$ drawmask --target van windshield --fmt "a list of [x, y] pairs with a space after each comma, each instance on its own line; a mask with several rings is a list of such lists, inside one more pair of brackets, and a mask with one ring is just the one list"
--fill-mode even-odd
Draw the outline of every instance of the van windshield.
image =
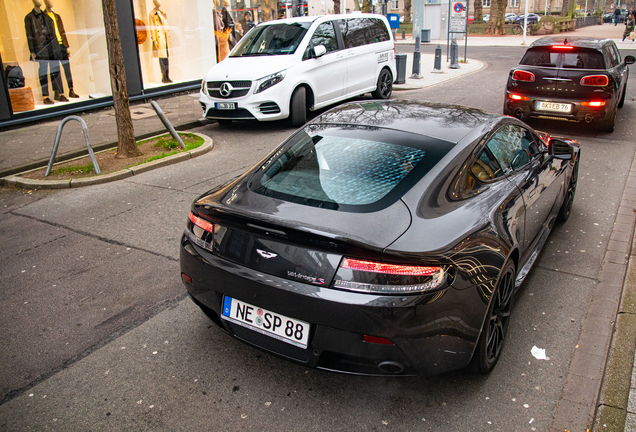
[[235, 57], [277, 55], [289, 55], [295, 52], [311, 24], [311, 22], [305, 23], [273, 24], [254, 28], [243, 37], [230, 56]]

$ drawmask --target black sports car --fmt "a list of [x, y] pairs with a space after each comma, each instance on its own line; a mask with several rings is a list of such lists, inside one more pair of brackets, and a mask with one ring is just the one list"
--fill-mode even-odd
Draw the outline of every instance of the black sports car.
[[628, 65], [633, 64], [636, 59], [628, 55], [622, 61], [619, 52], [613, 40], [588, 37], [549, 36], [538, 39], [532, 43], [518, 65], [511, 70], [507, 82], [503, 113], [520, 118], [527, 116], [577, 121], [594, 122], [601, 131], [612, 132], [614, 128], [617, 109], [622, 107], [624, 103], [629, 73]]
[[506, 335], [516, 287], [523, 281], [555, 222], [569, 217], [577, 183], [579, 147], [573, 140], [557, 139], [535, 131], [517, 119], [460, 106], [402, 101], [375, 101], [344, 104], [325, 113], [304, 126], [249, 171], [225, 185], [218, 186], [194, 201], [180, 248], [181, 276], [191, 298], [225, 332], [255, 346], [307, 366], [349, 373], [374, 375], [433, 374], [473, 365], [478, 372], [488, 373], [498, 360]]

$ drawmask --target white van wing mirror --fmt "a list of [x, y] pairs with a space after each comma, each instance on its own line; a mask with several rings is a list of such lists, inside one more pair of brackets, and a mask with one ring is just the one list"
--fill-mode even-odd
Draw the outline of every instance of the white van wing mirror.
[[326, 49], [324, 45], [318, 45], [313, 48], [314, 56], [316, 58], [323, 56], [326, 52]]

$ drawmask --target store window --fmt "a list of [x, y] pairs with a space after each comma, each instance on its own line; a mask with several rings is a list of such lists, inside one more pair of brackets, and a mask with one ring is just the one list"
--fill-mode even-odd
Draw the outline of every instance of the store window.
[[[214, 4], [209, 0], [133, 0], [137, 29], [137, 39], [144, 89], [176, 83], [202, 79], [207, 72], [217, 61], [217, 46], [219, 52], [223, 49], [229, 50], [229, 41], [227, 35], [220, 35], [226, 39], [220, 42], [216, 39], [214, 24], [215, 19]], [[220, 10], [216, 15], [217, 20], [222, 15]]]
[[101, 0], [0, 0], [0, 53], [3, 71], [8, 78], [9, 94], [13, 112], [29, 111], [107, 96], [111, 94], [106, 44], [103, 36], [104, 30]]

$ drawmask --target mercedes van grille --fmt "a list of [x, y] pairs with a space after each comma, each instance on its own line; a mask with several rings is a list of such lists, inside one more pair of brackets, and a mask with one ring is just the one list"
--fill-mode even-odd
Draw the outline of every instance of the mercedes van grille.
[[212, 81], [207, 83], [207, 87], [208, 93], [211, 97], [227, 99], [241, 97], [247, 95], [251, 87], [251, 81]]

